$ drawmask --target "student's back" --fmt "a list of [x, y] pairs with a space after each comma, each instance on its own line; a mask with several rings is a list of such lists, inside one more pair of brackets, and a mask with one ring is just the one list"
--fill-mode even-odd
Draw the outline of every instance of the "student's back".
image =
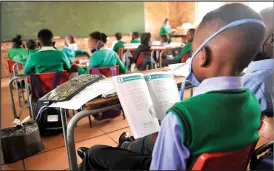
[[45, 48], [41, 48], [41, 50], [30, 55], [25, 68], [25, 74], [28, 74], [32, 72], [36, 73], [53, 72], [62, 71], [66, 69], [69, 69], [69, 62], [66, 56], [63, 52], [56, 49], [52, 47], [43, 47]]
[[120, 33], [116, 33], [115, 36], [117, 41], [114, 46], [113, 49], [117, 54], [119, 53], [119, 49], [124, 47], [124, 44], [127, 43], [121, 40], [122, 38], [122, 34]]
[[[186, 100], [177, 103], [170, 109], [161, 126], [153, 152], [152, 161], [150, 169], [155, 170], [159, 170], [190, 169], [200, 155], [204, 153], [213, 152], [233, 151], [254, 144], [258, 139], [258, 130], [260, 126], [260, 121], [261, 113], [258, 101], [251, 91], [243, 88], [241, 74], [242, 70], [251, 62], [263, 39], [265, 30], [260, 15], [247, 6], [240, 4], [230, 4], [221, 7], [205, 15], [205, 16], [195, 32], [193, 43], [193, 49], [195, 56], [192, 57], [191, 70], [190, 74], [187, 79], [197, 87], [194, 91], [194, 96]], [[205, 40], [226, 25], [237, 20], [246, 19], [256, 19], [257, 23], [246, 23], [242, 25], [234, 27], [221, 33], [213, 39], [203, 45]], [[203, 48], [198, 49], [201, 44]], [[200, 50], [197, 54], [195, 50]], [[215, 27], [211, 27], [213, 23]], [[173, 135], [169, 135], [170, 131]]]
[[[87, 69], [93, 68], [95, 67], [100, 68], [104, 67], [108, 67], [116, 65], [119, 65], [120, 69], [120, 73], [122, 74], [126, 73], [126, 67], [119, 58], [117, 53], [111, 49], [107, 48], [105, 45], [105, 44], [107, 41], [107, 37], [104, 33], [98, 32], [94, 32], [89, 35], [89, 42], [90, 48], [94, 49], [91, 51], [94, 51], [92, 55], [89, 59], [89, 65]], [[76, 67], [78, 66], [72, 65], [77, 68], [79, 74], [87, 74], [88, 72], [88, 70], [82, 68]]]
[[70, 63], [68, 59], [64, 53], [54, 48], [53, 35], [51, 31], [46, 29], [42, 29], [44, 30], [39, 31], [38, 35], [39, 43], [42, 47], [39, 51], [34, 53], [30, 55], [25, 66], [24, 71], [25, 74], [35, 73], [54, 72], [66, 70], [70, 70]]
[[18, 63], [25, 65], [25, 64], [27, 60], [28, 55], [28, 51], [24, 48], [22, 47], [23, 45], [23, 43], [21, 39], [21, 35], [17, 35], [16, 37], [12, 39], [13, 46], [8, 52], [8, 57], [15, 62]]
[[[237, 149], [245, 147], [257, 141], [258, 137], [258, 130], [260, 126], [260, 116], [261, 114], [258, 102], [256, 98], [250, 90], [246, 89], [242, 89], [240, 90], [214, 91], [192, 97], [176, 104], [169, 110], [178, 117], [182, 123], [183, 139], [184, 143], [188, 148], [191, 154], [190, 160], [188, 162], [190, 168], [202, 153], [210, 152], [233, 151]], [[212, 112], [217, 111], [219, 112]]]

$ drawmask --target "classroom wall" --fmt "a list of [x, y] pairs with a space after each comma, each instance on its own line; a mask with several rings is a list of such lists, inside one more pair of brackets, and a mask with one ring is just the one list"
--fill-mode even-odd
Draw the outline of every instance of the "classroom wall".
[[169, 18], [171, 27], [175, 28], [179, 26], [183, 23], [188, 22], [193, 24], [195, 22], [196, 18], [196, 2], [146, 2], [144, 3], [145, 23], [145, 29], [147, 32], [151, 32], [152, 36], [152, 39], [159, 39], [159, 35], [160, 29], [163, 25], [165, 18]]

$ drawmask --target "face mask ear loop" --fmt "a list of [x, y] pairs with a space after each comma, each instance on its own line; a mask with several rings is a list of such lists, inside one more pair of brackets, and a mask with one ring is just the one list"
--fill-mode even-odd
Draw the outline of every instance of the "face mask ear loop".
[[250, 23], [258, 24], [264, 27], [265, 29], [265, 24], [261, 21], [257, 19], [242, 19], [240, 20], [239, 20], [232, 22], [225, 26], [220, 29], [205, 40], [197, 49], [193, 54], [191, 58], [190, 67], [190, 72], [188, 76], [186, 77], [185, 81], [182, 82], [180, 94], [181, 96], [181, 100], [182, 100], [184, 95], [185, 83], [187, 79], [188, 79], [191, 74], [192, 70], [192, 65], [193, 59], [207, 43], [211, 40], [217, 36], [221, 33], [233, 27], [238, 26], [245, 24]]

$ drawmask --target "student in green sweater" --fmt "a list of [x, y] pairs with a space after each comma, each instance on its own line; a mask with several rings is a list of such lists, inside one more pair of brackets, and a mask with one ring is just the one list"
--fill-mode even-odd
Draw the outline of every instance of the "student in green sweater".
[[117, 42], [114, 46], [113, 49], [117, 54], [119, 53], [119, 49], [125, 47], [123, 45], [127, 42], [125, 42], [121, 40], [122, 38], [122, 34], [120, 33], [116, 33], [115, 35]]
[[182, 59], [182, 58], [186, 52], [187, 53], [192, 52], [192, 42], [194, 37], [195, 29], [189, 29], [187, 33], [186, 38], [187, 41], [185, 45], [181, 51], [180, 54], [175, 57], [173, 61], [175, 62], [173, 63], [180, 63]]
[[141, 42], [139, 32], [133, 32], [132, 35], [132, 39], [130, 43], [136, 43], [140, 44]]
[[70, 63], [68, 59], [65, 54], [61, 51], [57, 50], [54, 46], [55, 42], [53, 40], [53, 34], [50, 30], [46, 29], [43, 29], [38, 32], [38, 37], [39, 43], [38, 43], [41, 48], [38, 52], [31, 54], [28, 59], [24, 68], [24, 73], [27, 75], [31, 73], [37, 73], [54, 72], [66, 70], [70, 70]]
[[[248, 146], [256, 142], [259, 136], [258, 131], [260, 124], [260, 107], [258, 101], [252, 92], [248, 89], [243, 88], [241, 80], [241, 72], [252, 60], [259, 49], [264, 37], [265, 29], [261, 16], [246, 5], [233, 3], [226, 5], [206, 14], [196, 31], [193, 42], [193, 50], [195, 51], [192, 58], [189, 76], [186, 78], [196, 87], [193, 97], [181, 101], [177, 103], [167, 111], [167, 114], [162, 122], [159, 133], [141, 138], [134, 141], [139, 142], [139, 147], [134, 148], [133, 143], [129, 144], [132, 139], [128, 139], [126, 149], [120, 149], [125, 142], [120, 136], [118, 148], [102, 145], [96, 145], [87, 150], [82, 149], [78, 151], [79, 156], [84, 156], [84, 160], [82, 166], [87, 170], [186, 170], [190, 170], [198, 157], [203, 153], [214, 152], [234, 151]], [[143, 152], [147, 150], [141, 147], [155, 143], [152, 147], [152, 154]], [[226, 26], [231, 26], [233, 27], [219, 33], [213, 40], [211, 36]]]
[[27, 41], [26, 46], [27, 44], [28, 54], [31, 55], [31, 54], [36, 52], [39, 51], [39, 49], [35, 41], [31, 39]]
[[72, 65], [73, 69], [73, 70], [77, 70], [79, 74], [88, 74], [88, 70], [91, 68], [96, 67], [100, 68], [103, 67], [107, 67], [117, 65], [119, 65], [120, 69], [120, 73], [122, 74], [126, 73], [126, 67], [119, 58], [117, 53], [112, 50], [113, 49], [108, 49], [105, 45], [107, 41], [107, 37], [105, 33], [100, 32], [96, 31], [96, 32], [91, 33], [88, 40], [89, 46], [93, 52], [92, 56], [89, 59], [89, 65], [86, 69], [82, 68], [75, 64]]
[[69, 35], [65, 37], [65, 45], [63, 49], [62, 50], [66, 55], [70, 61], [70, 62], [74, 62], [75, 57], [80, 56], [85, 56], [89, 57], [89, 55], [86, 51], [80, 50], [78, 50], [78, 49], [75, 37], [71, 35]]
[[8, 57], [15, 62], [18, 63], [25, 65], [26, 62], [28, 57], [28, 51], [22, 46], [24, 46], [22, 40], [21, 41], [22, 36], [21, 35], [17, 35], [16, 37], [12, 39], [12, 47], [8, 52]]

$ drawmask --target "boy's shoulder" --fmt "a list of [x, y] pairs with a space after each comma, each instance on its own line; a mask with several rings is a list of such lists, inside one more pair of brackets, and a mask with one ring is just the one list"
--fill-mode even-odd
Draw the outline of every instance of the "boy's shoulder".
[[65, 57], [65, 53], [62, 51], [57, 49], [55, 50], [42, 50], [42, 51], [40, 50], [31, 54], [30, 56], [34, 57], [38, 57], [44, 55], [48, 55], [46, 54], [51, 55], [62, 57]]
[[258, 102], [256, 98], [253, 94], [249, 89], [242, 89], [240, 90], [236, 90], [218, 91], [214, 91], [199, 95], [192, 97], [182, 101], [176, 103], [173, 107], [180, 109], [182, 111], [186, 110], [184, 109], [191, 110], [198, 110], [197, 107], [206, 109], [210, 108], [214, 109], [214, 106], [224, 106], [228, 108], [230, 108], [235, 105], [235, 106], [238, 105], [237, 102], [242, 101], [244, 101], [246, 105], [252, 104], [250, 105], [254, 107], [258, 107]]

